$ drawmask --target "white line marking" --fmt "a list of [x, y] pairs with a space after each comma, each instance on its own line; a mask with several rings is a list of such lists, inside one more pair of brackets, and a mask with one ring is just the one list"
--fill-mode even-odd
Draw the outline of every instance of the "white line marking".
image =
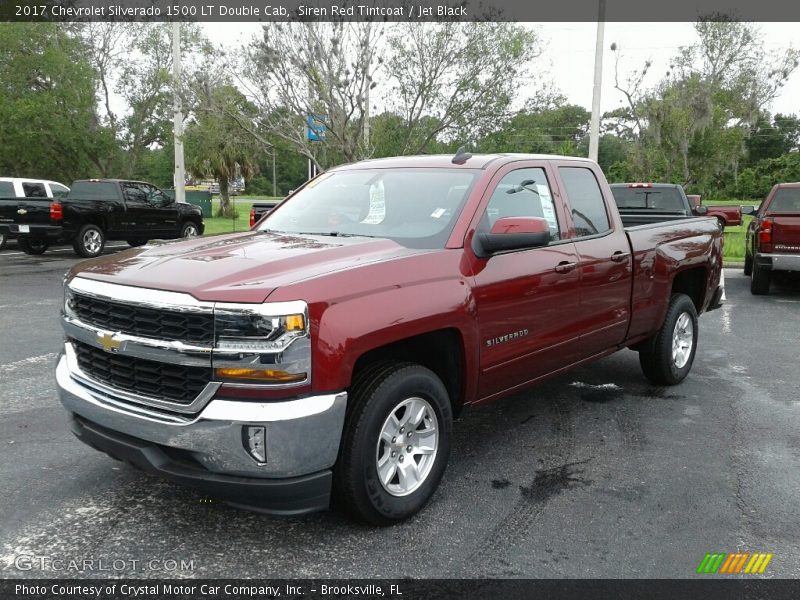
[[8, 373], [23, 367], [41, 364], [54, 361], [58, 353], [49, 353], [47, 354], [31, 357], [10, 363], [0, 365], [0, 373]]

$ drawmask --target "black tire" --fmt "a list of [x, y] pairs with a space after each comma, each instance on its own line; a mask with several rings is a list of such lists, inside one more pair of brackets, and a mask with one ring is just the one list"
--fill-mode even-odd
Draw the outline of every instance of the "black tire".
[[0, 250], [2, 250], [6, 247], [8, 239], [8, 235], [6, 231], [1, 229], [0, 230]]
[[[693, 302], [686, 294], [674, 294], [671, 299], [665, 319], [660, 330], [649, 344], [644, 344], [639, 353], [640, 364], [645, 377], [653, 383], [659, 385], [674, 385], [680, 383], [690, 372], [697, 349], [698, 333], [698, 325], [697, 312]], [[678, 321], [686, 315], [692, 327], [691, 336], [691, 345], [687, 360], [684, 352], [680, 352], [676, 358], [673, 352], [673, 342]]]
[[125, 241], [132, 247], [138, 247], [146, 244], [149, 241], [146, 239], [130, 239]]
[[198, 225], [192, 221], [187, 221], [182, 225], [180, 233], [180, 238], [187, 238], [196, 237], [200, 235]]
[[726, 222], [724, 218], [719, 216], [717, 218], [720, 228], [724, 233], [724, 230], [726, 226]]
[[[387, 361], [372, 365], [356, 376], [350, 390], [348, 408], [338, 460], [334, 470], [334, 502], [355, 517], [376, 525], [389, 525], [408, 518], [417, 513], [430, 500], [444, 473], [449, 453], [452, 424], [452, 409], [446, 388], [438, 377], [430, 370], [414, 363]], [[387, 442], [381, 442], [381, 432], [388, 422], [391, 414], [407, 410], [399, 407], [414, 399], [423, 399], [426, 403], [424, 421], [404, 434], [410, 436], [421, 427], [431, 427], [430, 410], [435, 414], [435, 428], [439, 431], [435, 452], [418, 486], [404, 495], [391, 494], [380, 480], [378, 474], [379, 451], [389, 452], [396, 447]], [[398, 461], [408, 456], [408, 466], [413, 460], [418, 466], [423, 464], [411, 454], [405, 454], [404, 440], [397, 448]], [[396, 468], [394, 477], [398, 477], [402, 467], [395, 461]]]
[[73, 242], [73, 249], [79, 255], [85, 258], [93, 258], [98, 256], [102, 253], [105, 243], [105, 235], [101, 228], [92, 224], [88, 224], [81, 228]]
[[744, 265], [744, 275], [748, 277], [752, 275], [753, 264], [753, 260], [751, 255], [745, 254]]
[[750, 288], [753, 295], [765, 295], [769, 294], [771, 279], [771, 272], [768, 270], [761, 267], [756, 263], [754, 262], [752, 267], [751, 280], [751, 284]]
[[32, 240], [22, 237], [17, 242], [20, 249], [25, 253], [29, 255], [42, 255], [49, 247], [49, 243], [44, 240]]

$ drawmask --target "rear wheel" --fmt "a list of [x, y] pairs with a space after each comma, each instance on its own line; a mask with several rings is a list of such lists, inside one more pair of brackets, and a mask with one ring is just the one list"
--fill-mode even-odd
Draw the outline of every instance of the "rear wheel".
[[105, 242], [105, 236], [102, 230], [96, 225], [89, 224], [81, 228], [73, 243], [73, 247], [76, 253], [85, 258], [91, 258], [101, 255]]
[[0, 229], [0, 250], [3, 250], [6, 246], [8, 238], [8, 235], [4, 230]]
[[33, 240], [26, 238], [18, 238], [18, 245], [23, 252], [30, 255], [42, 255], [49, 247], [49, 243], [44, 240]]
[[674, 385], [681, 382], [688, 374], [691, 369], [696, 351], [698, 336], [697, 312], [693, 302], [686, 294], [674, 294], [671, 299], [664, 322], [652, 342], [639, 351], [640, 364], [645, 377], [652, 382], [659, 385]]
[[752, 256], [746, 254], [744, 261], [744, 275], [749, 277], [752, 274], [753, 262]]
[[452, 411], [447, 391], [440, 379], [429, 369], [413, 363], [384, 362], [369, 367], [356, 378], [351, 389], [350, 404], [344, 430], [339, 459], [335, 469], [334, 492], [336, 502], [359, 518], [377, 525], [388, 525], [410, 517], [419, 511], [430, 499], [442, 478], [448, 458], [452, 425]]
[[771, 278], [771, 272], [768, 270], [762, 267], [755, 261], [752, 266], [751, 281], [751, 293], [755, 295], [765, 295], [769, 293]]

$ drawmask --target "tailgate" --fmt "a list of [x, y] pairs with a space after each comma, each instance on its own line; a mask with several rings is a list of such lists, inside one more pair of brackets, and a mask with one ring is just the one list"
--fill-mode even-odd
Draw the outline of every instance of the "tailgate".
[[6, 198], [0, 200], [0, 226], [21, 225], [45, 225], [50, 224], [50, 204], [52, 200], [48, 198]]
[[768, 213], [767, 216], [772, 222], [772, 240], [775, 252], [800, 253], [800, 213]]

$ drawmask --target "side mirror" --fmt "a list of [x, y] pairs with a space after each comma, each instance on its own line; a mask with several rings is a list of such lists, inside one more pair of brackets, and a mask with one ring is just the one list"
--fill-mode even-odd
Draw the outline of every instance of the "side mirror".
[[708, 212], [708, 208], [705, 206], [699, 206], [695, 207], [693, 212], [697, 215], [701, 215], [699, 216], [706, 215]]
[[502, 217], [496, 221], [489, 232], [476, 232], [473, 241], [473, 249], [478, 257], [485, 258], [499, 252], [540, 247], [547, 245], [551, 239], [549, 224], [547, 220], [539, 217]]
[[740, 210], [741, 208], [741, 214], [744, 215], [753, 215], [757, 212], [757, 207], [752, 205], [741, 205]]

